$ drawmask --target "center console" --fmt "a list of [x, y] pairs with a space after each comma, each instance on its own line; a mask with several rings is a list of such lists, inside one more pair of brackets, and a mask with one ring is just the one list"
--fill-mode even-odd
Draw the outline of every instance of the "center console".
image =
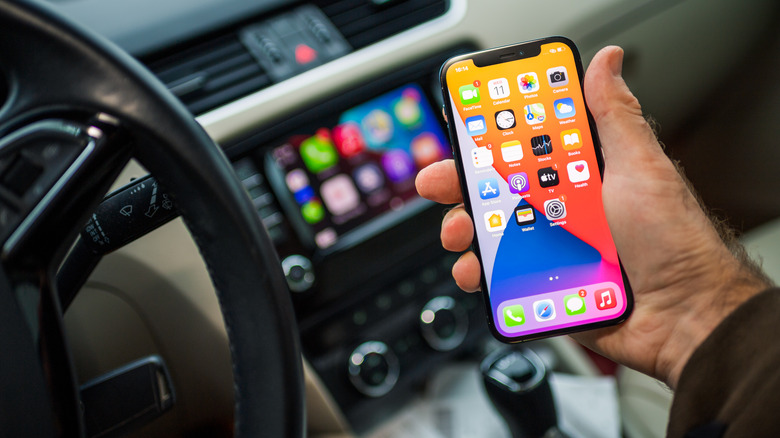
[[418, 386], [437, 366], [467, 351], [486, 333], [480, 296], [460, 292], [449, 273], [457, 256], [443, 250], [438, 239], [443, 207], [418, 197], [413, 183], [418, 171], [433, 162], [452, 156], [440, 108], [441, 99], [438, 87], [438, 69], [445, 59], [473, 48], [463, 45], [398, 69], [371, 82], [358, 85], [301, 112], [284, 117], [225, 148], [277, 247], [296, 309], [304, 353], [357, 432], [368, 429], [410, 398]]

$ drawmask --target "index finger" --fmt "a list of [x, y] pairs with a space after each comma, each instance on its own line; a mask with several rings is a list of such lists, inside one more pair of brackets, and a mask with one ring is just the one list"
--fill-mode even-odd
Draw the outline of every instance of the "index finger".
[[419, 172], [415, 183], [418, 193], [425, 198], [443, 204], [452, 204], [461, 203], [463, 199], [454, 160], [448, 159], [430, 165]]

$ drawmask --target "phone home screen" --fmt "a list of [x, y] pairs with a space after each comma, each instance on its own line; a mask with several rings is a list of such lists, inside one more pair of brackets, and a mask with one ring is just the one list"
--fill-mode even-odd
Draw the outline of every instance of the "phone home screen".
[[581, 89], [576, 50], [562, 38], [542, 45], [538, 55], [507, 62], [477, 64], [469, 57], [449, 63], [444, 73], [451, 106], [450, 117], [457, 137], [458, 157], [462, 164], [462, 185], [475, 225], [476, 248], [482, 262], [483, 284], [489, 304], [494, 332], [505, 340], [520, 340], [573, 331], [583, 326], [596, 327], [621, 320], [628, 314], [632, 303], [602, 207], [600, 166]]

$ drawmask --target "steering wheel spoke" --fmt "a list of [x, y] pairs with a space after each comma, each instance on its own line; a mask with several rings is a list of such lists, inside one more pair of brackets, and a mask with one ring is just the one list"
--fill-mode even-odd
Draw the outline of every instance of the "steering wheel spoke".
[[[86, 215], [102, 196], [106, 184], [114, 177], [120, 161], [127, 160], [129, 148], [111, 147], [105, 128], [61, 119], [46, 119], [33, 122], [14, 131], [0, 139], [0, 262], [5, 279], [1, 293], [11, 301], [4, 313], [17, 309], [22, 318], [2, 317], [3, 333], [13, 330], [24, 334], [15, 348], [30, 348], [39, 366], [29, 364], [4, 377], [9, 380], [29, 383], [35, 387], [49, 389], [40, 393], [36, 409], [43, 423], [68, 436], [81, 436], [84, 430], [74, 374], [62, 326], [62, 317], [53, 273], [81, 225], [86, 221]], [[11, 355], [8, 360], [16, 361], [18, 357]]]
[[130, 150], [108, 140], [106, 128], [58, 119], [49, 119], [32, 123], [17, 130], [0, 140], [0, 240], [2, 244], [1, 260], [7, 265], [36, 265], [43, 267], [57, 260], [67, 248], [78, 230], [86, 221], [86, 215], [98, 202], [124, 162], [128, 160]]

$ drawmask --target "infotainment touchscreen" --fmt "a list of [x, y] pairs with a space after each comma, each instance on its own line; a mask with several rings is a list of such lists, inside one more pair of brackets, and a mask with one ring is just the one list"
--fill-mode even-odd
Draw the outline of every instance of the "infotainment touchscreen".
[[333, 126], [323, 126], [305, 135], [294, 135], [268, 153], [268, 175], [276, 180], [273, 185], [285, 192], [282, 200], [302, 238], [321, 249], [332, 248], [352, 236], [369, 234], [423, 207], [428, 203], [416, 195], [414, 180], [419, 170], [434, 162], [451, 156], [451, 150], [438, 118], [421, 87], [416, 84], [408, 84], [342, 112]]

